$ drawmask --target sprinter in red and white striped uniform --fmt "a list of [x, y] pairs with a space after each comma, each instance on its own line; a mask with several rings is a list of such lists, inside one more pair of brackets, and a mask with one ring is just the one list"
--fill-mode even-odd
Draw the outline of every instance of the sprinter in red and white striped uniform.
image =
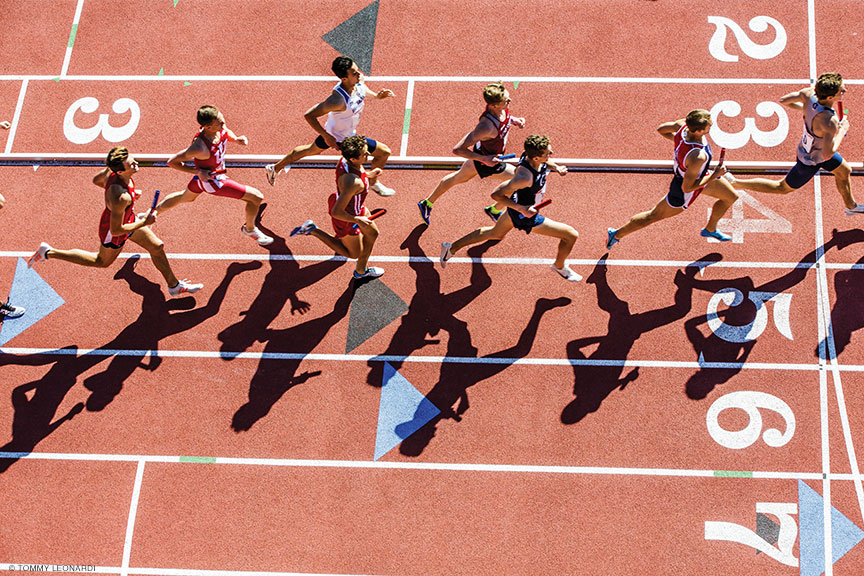
[[716, 230], [717, 223], [737, 199], [738, 195], [728, 180], [719, 177], [726, 173], [726, 166], [720, 166], [708, 174], [712, 153], [707, 137], [713, 121], [708, 110], [697, 109], [689, 112], [686, 118], [661, 124], [657, 130], [663, 137], [673, 141], [675, 146], [673, 176], [667, 195], [650, 211], [636, 214], [622, 228], [608, 228], [606, 248], [610, 249], [625, 236], [658, 221], [677, 215], [687, 208], [701, 192], [716, 199], [706, 225], [700, 232], [701, 237], [712, 238], [722, 242], [731, 240], [730, 236]]
[[[429, 196], [418, 203], [420, 214], [426, 224], [430, 224], [432, 207], [441, 196], [456, 185], [465, 183], [478, 176], [482, 179], [490, 176], [499, 180], [511, 179], [515, 173], [515, 164], [505, 164], [499, 157], [505, 152], [508, 133], [512, 125], [522, 129], [525, 125], [525, 119], [511, 116], [509, 106], [511, 100], [510, 95], [502, 83], [493, 83], [484, 87], [483, 96], [486, 107], [474, 129], [464, 137], [453, 149], [453, 153], [467, 159], [458, 171], [449, 174], [444, 177]], [[496, 222], [504, 206], [497, 203], [485, 208], [486, 213]]]
[[256, 227], [255, 223], [263, 196], [260, 191], [250, 186], [241, 184], [227, 177], [224, 160], [226, 144], [229, 141], [245, 145], [249, 144], [246, 136], [237, 136], [225, 126], [224, 115], [214, 106], [205, 105], [198, 109], [197, 118], [200, 128], [187, 149], [178, 153], [167, 161], [170, 167], [193, 175], [185, 190], [169, 194], [156, 209], [162, 213], [179, 204], [194, 201], [203, 193], [243, 200], [246, 204], [245, 211], [245, 222], [241, 227], [241, 232], [263, 246], [271, 244], [273, 239], [262, 232]]
[[119, 255], [127, 239], [139, 245], [148, 252], [154, 265], [164, 277], [171, 296], [197, 292], [204, 285], [191, 283], [187, 280], [178, 280], [172, 270], [164, 249], [164, 244], [148, 227], [156, 221], [156, 211], [146, 212], [139, 218], [134, 213], [134, 201], [140, 196], [131, 177], [139, 170], [138, 163], [125, 147], [115, 147], [109, 153], [106, 160], [107, 167], [98, 173], [93, 179], [93, 183], [105, 189], [105, 207], [99, 225], [100, 248], [98, 252], [87, 252], [79, 249], [65, 250], [56, 249], [43, 242], [28, 262], [28, 267], [48, 259], [57, 259], [84, 266], [104, 268], [110, 266]]
[[341, 144], [342, 157], [337, 165], [336, 174], [337, 193], [331, 194], [328, 200], [328, 209], [336, 236], [330, 235], [316, 226], [312, 220], [308, 220], [302, 225], [295, 228], [289, 236], [304, 235], [312, 235], [321, 241], [339, 255], [357, 260], [354, 276], [357, 280], [381, 276], [385, 270], [375, 267], [367, 267], [368, 260], [379, 232], [375, 223], [368, 218], [370, 213], [364, 204], [370, 187], [369, 181], [380, 173], [380, 168], [376, 168], [367, 173], [364, 168], [363, 163], [369, 153], [365, 136], [355, 135], [346, 138]]

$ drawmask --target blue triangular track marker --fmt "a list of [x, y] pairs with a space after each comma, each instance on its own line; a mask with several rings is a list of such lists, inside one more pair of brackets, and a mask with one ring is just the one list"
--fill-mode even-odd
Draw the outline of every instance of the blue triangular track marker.
[[64, 304], [64, 300], [33, 270], [28, 268], [24, 259], [19, 257], [17, 263], [9, 298], [13, 304], [25, 307], [26, 311], [24, 315], [18, 318], [5, 320], [0, 327], [0, 346], [4, 345], [12, 339]]
[[355, 62], [360, 70], [366, 74], [371, 74], [372, 59], [376, 32], [379, 1], [375, 0], [372, 4], [364, 8], [322, 36], [323, 40], [342, 55], [350, 58]]
[[388, 363], [385, 362], [379, 411], [374, 458], [376, 461], [440, 413], [439, 409], [435, 406]]
[[[820, 576], [825, 572], [824, 527], [823, 498], [800, 479], [798, 483], [799, 494], [800, 576]], [[831, 506], [831, 529], [832, 565], [838, 561], [864, 538], [864, 532], [836, 509]]]

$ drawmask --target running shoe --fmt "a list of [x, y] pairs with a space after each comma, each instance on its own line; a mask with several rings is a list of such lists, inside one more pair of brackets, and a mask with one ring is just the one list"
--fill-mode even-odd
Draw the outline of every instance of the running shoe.
[[845, 213], [847, 216], [851, 216], [856, 214], [860, 214], [864, 213], [864, 205], [856, 203], [855, 207], [851, 209], [845, 209]]
[[430, 225], [430, 220], [432, 205], [425, 199], [418, 202], [418, 206], [420, 211], [420, 214], [425, 224]]
[[17, 318], [21, 316], [25, 313], [25, 307], [15, 306], [12, 305], [8, 302], [0, 302], [0, 318], [10, 319]]
[[265, 170], [268, 183], [272, 186], [274, 186], [277, 173], [276, 174], [275, 168], [275, 164], [269, 164], [265, 166]]
[[572, 282], [577, 282], [582, 280], [582, 276], [581, 276], [566, 265], [562, 268], [556, 268], [553, 262], [551, 266], [553, 270], [566, 280]]
[[38, 249], [29, 259], [27, 264], [28, 268], [32, 268], [36, 264], [43, 261], [47, 260], [47, 254], [51, 247], [49, 244], [43, 242]]
[[385, 271], [381, 268], [375, 267], [368, 267], [363, 273], [359, 273], [356, 271], [353, 272], [353, 277], [357, 280], [369, 278], [376, 278], [381, 276]]
[[447, 262], [452, 256], [450, 249], [453, 243], [446, 242], [442, 242], [442, 249], [441, 254], [440, 261], [442, 268], [445, 268]]
[[494, 205], [491, 205], [484, 208], [484, 211], [489, 217], [493, 222], [497, 222], [503, 212], [501, 210], [497, 213], [494, 212]]
[[296, 227], [290, 232], [289, 237], [293, 237], [297, 235], [310, 235], [311, 231], [317, 228], [312, 219], [306, 221], [303, 225]]
[[376, 182], [374, 185], [370, 186], [370, 189], [375, 192], [379, 195], [383, 197], [387, 197], [392, 196], [396, 193], [394, 189], [385, 186], [379, 182]]
[[617, 243], [621, 240], [614, 238], [617, 233], [617, 229], [611, 228], [607, 228], [607, 238], [606, 249], [609, 250]]
[[241, 226], [241, 232], [246, 236], [254, 239], [259, 245], [264, 246], [271, 244], [274, 241], [272, 237], [267, 236], [256, 227], [250, 232], [247, 232], [245, 224]]
[[169, 294], [171, 296], [177, 296], [181, 294], [191, 294], [196, 292], [203, 288], [203, 284], [192, 284], [186, 279], [179, 281], [177, 285], [168, 288]]
[[732, 237], [731, 236], [724, 234], [718, 231], [711, 232], [704, 228], [700, 231], [700, 236], [708, 238], [713, 238], [721, 242], [731, 241]]

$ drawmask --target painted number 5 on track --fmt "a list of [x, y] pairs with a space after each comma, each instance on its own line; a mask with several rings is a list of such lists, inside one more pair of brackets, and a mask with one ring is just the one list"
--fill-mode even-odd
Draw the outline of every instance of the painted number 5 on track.
[[140, 120], [140, 108], [134, 100], [127, 98], [120, 98], [113, 103], [112, 109], [115, 114], [122, 114], [131, 113], [127, 122], [120, 126], [113, 126], [109, 119], [109, 114], [101, 113], [95, 123], [85, 129], [75, 124], [75, 117], [78, 110], [87, 115], [92, 114], [98, 110], [100, 103], [95, 97], [83, 97], [73, 103], [68, 109], [64, 117], [63, 128], [65, 137], [74, 144], [85, 144], [95, 141], [100, 135], [106, 141], [112, 143], [119, 143], [131, 137], [137, 128]]

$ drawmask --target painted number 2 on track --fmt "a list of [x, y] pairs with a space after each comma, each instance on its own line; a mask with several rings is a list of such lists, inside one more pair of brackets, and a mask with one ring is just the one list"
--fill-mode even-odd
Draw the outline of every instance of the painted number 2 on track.
[[65, 137], [74, 144], [88, 144], [101, 136], [106, 142], [119, 143], [131, 137], [137, 128], [140, 120], [140, 108], [134, 100], [127, 98], [117, 99], [112, 106], [113, 112], [118, 115], [130, 113], [130, 117], [125, 124], [118, 126], [111, 125], [108, 113], [100, 113], [95, 123], [90, 120], [91, 127], [83, 128], [75, 124], [75, 115], [79, 111], [86, 115], [91, 115], [99, 109], [100, 103], [95, 97], [83, 97], [74, 102], [68, 109], [64, 117], [63, 128]]

